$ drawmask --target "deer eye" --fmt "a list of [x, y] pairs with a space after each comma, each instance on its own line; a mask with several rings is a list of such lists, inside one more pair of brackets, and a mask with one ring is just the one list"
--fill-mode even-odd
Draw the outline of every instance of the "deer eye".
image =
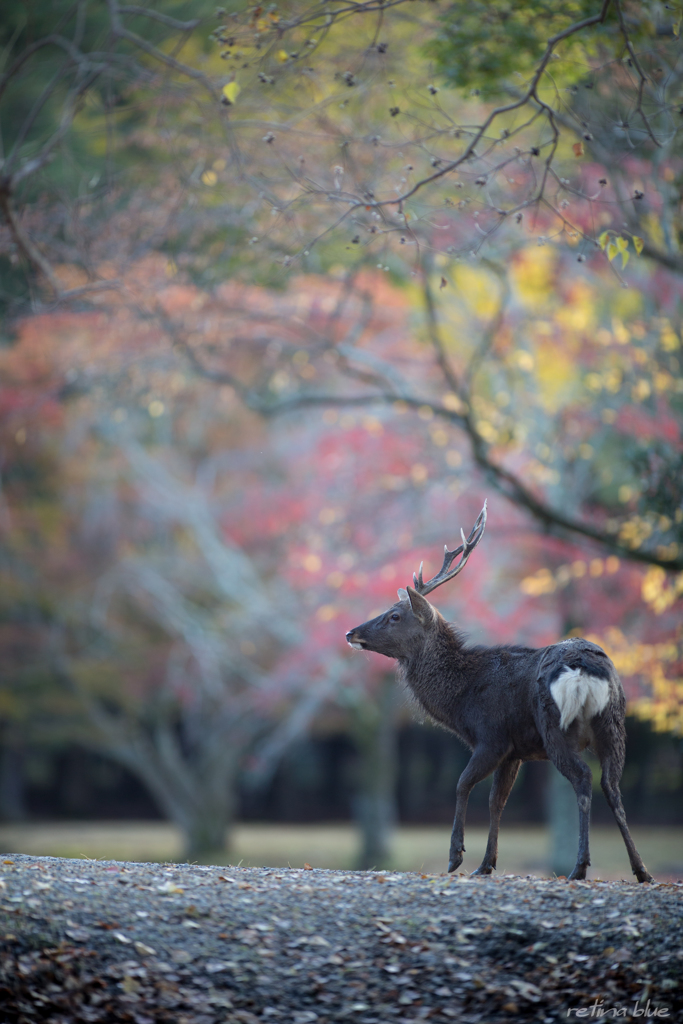
[[399, 613], [395, 612], [390, 616], [390, 621], [399, 621], [400, 617]]

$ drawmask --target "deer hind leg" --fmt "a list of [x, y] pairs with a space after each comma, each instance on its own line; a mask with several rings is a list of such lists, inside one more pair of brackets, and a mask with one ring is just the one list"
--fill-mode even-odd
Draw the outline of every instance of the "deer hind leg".
[[448, 871], [452, 872], [458, 868], [463, 861], [464, 845], [464, 827], [467, 805], [470, 793], [473, 787], [497, 769], [505, 755], [498, 751], [494, 751], [489, 748], [477, 747], [474, 751], [467, 765], [461, 774], [457, 784], [456, 809], [451, 838]]
[[481, 865], [474, 871], [472, 875], [489, 875], [496, 868], [498, 848], [498, 838], [500, 819], [521, 765], [521, 759], [511, 758], [506, 760], [495, 770], [489, 799], [490, 817], [490, 827], [485, 855]]
[[568, 877], [569, 880], [585, 880], [587, 868], [590, 864], [589, 845], [590, 813], [592, 789], [592, 774], [590, 769], [577, 752], [572, 749], [558, 727], [550, 729], [545, 739], [545, 747], [549, 758], [555, 766], [568, 780], [574, 789], [577, 799], [579, 811], [579, 841], [576, 865]]
[[639, 882], [654, 882], [653, 877], [649, 873], [635, 846], [628, 827], [620, 793], [619, 784], [622, 775], [625, 757], [625, 731], [622, 724], [613, 722], [599, 723], [594, 721], [593, 726], [596, 753], [599, 759], [602, 771], [601, 786], [621, 832], [628, 854], [632, 870]]

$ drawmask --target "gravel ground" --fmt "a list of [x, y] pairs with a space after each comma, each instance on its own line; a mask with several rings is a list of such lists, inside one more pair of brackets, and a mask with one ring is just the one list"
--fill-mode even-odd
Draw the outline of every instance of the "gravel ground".
[[60, 1023], [125, 1021], [137, 1024], [289, 1024], [442, 1022], [553, 1021], [582, 1017], [683, 1019], [683, 882], [645, 886], [624, 882], [572, 882], [505, 875], [501, 878], [319, 870], [251, 869], [73, 860], [12, 855], [0, 862], [0, 1024], [41, 1021]]

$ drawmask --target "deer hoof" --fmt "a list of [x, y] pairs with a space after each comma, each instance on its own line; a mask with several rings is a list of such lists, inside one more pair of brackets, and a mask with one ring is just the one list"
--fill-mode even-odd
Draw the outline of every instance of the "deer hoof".
[[655, 883], [655, 878], [645, 869], [642, 871], [637, 871], [635, 872], [637, 879], [639, 883]]
[[492, 865], [482, 864], [475, 870], [471, 873], [471, 877], [474, 876], [490, 876], [494, 869]]
[[577, 880], [585, 880], [587, 871], [587, 865], [577, 865], [575, 867], [567, 878], [568, 881]]
[[448, 872], [451, 873], [457, 869], [462, 863], [463, 857], [463, 851], [458, 852], [450, 855], [448, 868]]

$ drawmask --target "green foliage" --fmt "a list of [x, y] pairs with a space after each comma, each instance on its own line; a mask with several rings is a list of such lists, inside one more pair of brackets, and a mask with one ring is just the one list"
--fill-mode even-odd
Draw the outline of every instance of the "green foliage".
[[[59, 190], [62, 199], [97, 195], [97, 186], [117, 184], [123, 171], [140, 170], [140, 165], [159, 155], [148, 151], [136, 134], [158, 113], [159, 67], [129, 39], [114, 37], [106, 5], [81, 5], [59, 0], [44, 5], [15, 1], [3, 6], [3, 18], [0, 26], [1, 72], [9, 75], [0, 94], [0, 112], [2, 119], [2, 153], [5, 173], [15, 173], [18, 167], [39, 155], [48, 140], [59, 132], [66, 119], [71, 121], [51, 159], [36, 175], [28, 175], [21, 184], [20, 199], [25, 202], [45, 195], [46, 188]], [[126, 17], [125, 28], [144, 38], [145, 43], [166, 52], [177, 41], [178, 31], [150, 17]], [[166, 1], [153, 6], [158, 15], [182, 20], [205, 17], [214, 10], [209, 2], [189, 3]]]
[[[599, 4], [594, 0], [577, 0], [559, 5], [545, 0], [527, 0], [521, 3], [498, 0], [475, 2], [457, 0], [446, 13], [440, 25], [437, 37], [425, 48], [449, 83], [459, 88], [477, 89], [484, 97], [490, 98], [501, 93], [506, 84], [519, 84], [519, 78], [526, 79], [530, 77], [546, 49], [548, 39], [573, 24], [599, 12]], [[581, 36], [575, 37], [562, 47], [563, 56], [585, 54], [595, 48], [594, 36], [605, 31], [604, 27], [592, 28], [592, 42]], [[573, 76], [585, 74], [585, 67], [573, 68]]]

